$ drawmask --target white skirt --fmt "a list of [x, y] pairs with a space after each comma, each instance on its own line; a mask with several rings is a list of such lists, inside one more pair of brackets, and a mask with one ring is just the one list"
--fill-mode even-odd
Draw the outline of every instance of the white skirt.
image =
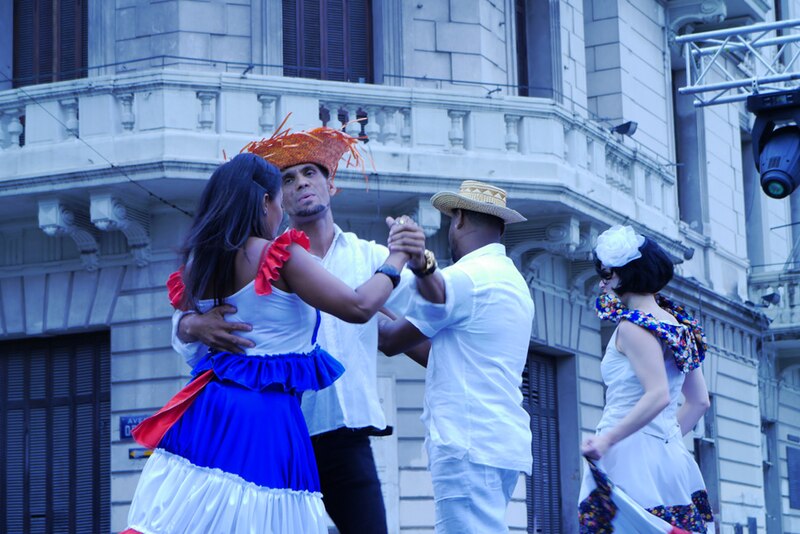
[[[611, 482], [620, 488], [643, 508], [670, 523], [691, 532], [706, 532], [706, 523], [713, 521], [704, 482], [699, 467], [678, 433], [672, 438], [666, 440], [640, 430], [614, 445], [596, 465], [607, 474]], [[579, 499], [583, 508], [596, 486], [591, 471], [585, 469]]]
[[130, 528], [142, 534], [182, 533], [275, 534], [304, 533], [327, 534], [327, 518], [320, 493], [314, 492], [267, 488], [248, 482], [237, 476], [220, 470], [196, 466], [185, 459], [157, 448], [144, 467], [129, 513], [128, 522]]

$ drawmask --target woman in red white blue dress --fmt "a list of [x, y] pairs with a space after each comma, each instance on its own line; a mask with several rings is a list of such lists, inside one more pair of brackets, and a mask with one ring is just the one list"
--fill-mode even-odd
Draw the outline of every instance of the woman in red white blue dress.
[[168, 284], [170, 301], [178, 308], [203, 312], [223, 302], [238, 308], [228, 319], [254, 325], [249, 337], [256, 345], [242, 354], [210, 351], [193, 369], [193, 380], [160, 410], [133, 431], [138, 442], [154, 450], [142, 473], [128, 516], [129, 533], [327, 533], [326, 521], [313, 450], [300, 407], [300, 396], [304, 390], [318, 390], [331, 384], [344, 372], [341, 364], [315, 343], [320, 309], [350, 322], [366, 322], [386, 301], [408, 256], [393, 252], [374, 276], [354, 291], [325, 270], [307, 251], [310, 243], [304, 233], [292, 230], [275, 237], [282, 218], [281, 176], [277, 168], [254, 154], [240, 154], [214, 171], [203, 193], [182, 252], [185, 268], [171, 276]]

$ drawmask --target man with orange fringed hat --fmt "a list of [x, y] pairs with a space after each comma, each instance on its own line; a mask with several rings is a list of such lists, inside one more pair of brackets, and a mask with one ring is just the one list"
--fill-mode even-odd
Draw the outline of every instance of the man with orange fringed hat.
[[[346, 372], [332, 386], [318, 392], [308, 392], [303, 396], [302, 406], [316, 455], [325, 507], [340, 533], [378, 534], [387, 532], [385, 508], [369, 438], [392, 434], [378, 401], [376, 368], [378, 325], [376, 317], [364, 324], [349, 324], [323, 312], [318, 341], [345, 366]], [[331, 198], [336, 192], [334, 177], [341, 158], [348, 154], [348, 164], [360, 162], [356, 139], [340, 131], [324, 127], [292, 133], [282, 125], [270, 139], [250, 143], [243, 149], [263, 157], [282, 171], [283, 207], [292, 227], [306, 233], [310, 240], [310, 252], [319, 258], [324, 267], [352, 287], [357, 287], [380, 269], [389, 253], [388, 248], [341, 230], [335, 223], [331, 207]], [[173, 345], [191, 364], [209, 348], [236, 352], [251, 345], [244, 334], [237, 336], [236, 331], [248, 332], [250, 325], [225, 322], [224, 315], [234, 312], [232, 306], [221, 306], [204, 314], [175, 315], [173, 322]], [[420, 265], [425, 263], [425, 235], [408, 217], [398, 217], [392, 239], [403, 244]], [[402, 277], [395, 273], [384, 272], [397, 286], [386, 306], [403, 309], [411, 297], [410, 281], [415, 277], [405, 269]]]

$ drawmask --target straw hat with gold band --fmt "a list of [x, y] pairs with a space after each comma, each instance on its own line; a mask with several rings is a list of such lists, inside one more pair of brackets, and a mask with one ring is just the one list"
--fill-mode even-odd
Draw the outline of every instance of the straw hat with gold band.
[[310, 130], [291, 133], [289, 128], [283, 128], [289, 117], [288, 115], [270, 138], [252, 142], [243, 147], [241, 152], [250, 152], [262, 157], [277, 167], [282, 171], [290, 167], [306, 163], [314, 163], [326, 170], [329, 178], [333, 179], [339, 164], [340, 159], [348, 152], [347, 167], [358, 165], [363, 168], [363, 161], [357, 147], [358, 139], [336, 129], [325, 127], [320, 127]]
[[507, 224], [526, 221], [527, 219], [518, 212], [506, 206], [507, 196], [506, 191], [496, 186], [473, 180], [465, 180], [461, 185], [458, 193], [450, 192], [441, 192], [434, 195], [431, 199], [432, 205], [446, 215], [451, 216], [454, 209], [462, 209], [487, 214], [500, 218]]

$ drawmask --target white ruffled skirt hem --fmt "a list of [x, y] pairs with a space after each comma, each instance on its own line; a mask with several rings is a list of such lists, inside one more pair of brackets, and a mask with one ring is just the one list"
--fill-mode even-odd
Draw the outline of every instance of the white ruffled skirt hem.
[[194, 532], [242, 534], [327, 533], [327, 520], [320, 493], [279, 488], [262, 487], [247, 481], [236, 475], [213, 469], [194, 465], [184, 458], [156, 448], [143, 470], [128, 516], [128, 527], [145, 534], [166, 534]]
[[[705, 485], [700, 471], [693, 457], [687, 449], [679, 435], [669, 440], [660, 439], [639, 430], [613, 446], [603, 458], [598, 462], [598, 466], [606, 473], [613, 483], [619, 486], [645, 508], [660, 506], [683, 505], [691, 503], [691, 496], [696, 491], [705, 489]], [[584, 500], [595, 486], [587, 469], [580, 494], [580, 500]]]

